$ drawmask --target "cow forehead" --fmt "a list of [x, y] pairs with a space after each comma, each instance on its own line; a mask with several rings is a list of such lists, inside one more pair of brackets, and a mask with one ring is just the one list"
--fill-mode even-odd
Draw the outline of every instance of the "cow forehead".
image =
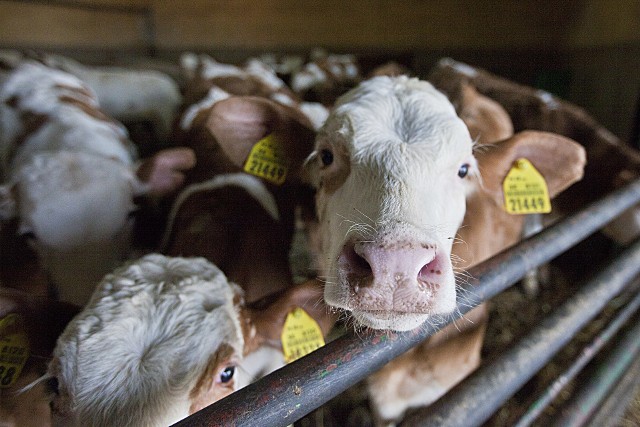
[[380, 77], [368, 81], [340, 99], [334, 112], [327, 121], [319, 138], [344, 146], [354, 162], [374, 160], [386, 157], [395, 152], [405, 153], [405, 157], [418, 159], [422, 161], [447, 161], [448, 157], [457, 160], [471, 155], [472, 143], [468, 130], [464, 123], [457, 115], [454, 108], [447, 98], [427, 82], [402, 77], [396, 78]]

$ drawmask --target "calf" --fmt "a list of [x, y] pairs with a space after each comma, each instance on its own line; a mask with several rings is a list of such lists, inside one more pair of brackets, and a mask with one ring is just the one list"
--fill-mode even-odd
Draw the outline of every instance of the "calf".
[[357, 323], [377, 329], [410, 330], [432, 317], [450, 313], [455, 307], [455, 285], [450, 257], [452, 244], [465, 212], [465, 197], [472, 189], [470, 178], [478, 173], [472, 150], [473, 143], [467, 128], [445, 96], [426, 82], [401, 76], [393, 78], [382, 76], [368, 80], [340, 98], [317, 138], [315, 149], [308, 162], [309, 173], [317, 188], [317, 210], [322, 238], [322, 272], [326, 281], [324, 298], [329, 305], [350, 311]]
[[126, 426], [152, 426], [169, 425], [234, 391], [243, 372], [237, 368], [244, 354], [249, 354], [266, 345], [280, 351], [280, 334], [286, 317], [293, 307], [303, 307], [317, 319], [324, 334], [333, 322], [321, 304], [321, 292], [316, 283], [307, 283], [276, 297], [275, 302], [252, 308], [245, 308], [240, 287], [228, 281], [219, 269], [203, 258], [174, 258], [151, 254], [118, 269], [106, 276], [83, 311], [71, 321], [59, 339], [49, 369], [49, 377], [59, 383], [52, 405], [54, 418], [65, 425]]
[[67, 73], [49, 68], [39, 63], [26, 61], [13, 71], [0, 89], [0, 160], [4, 181], [0, 188], [0, 220], [18, 219], [18, 232], [31, 241], [38, 254], [40, 262], [58, 288], [60, 299], [80, 305], [84, 304], [93, 290], [87, 283], [96, 283], [103, 275], [126, 257], [130, 247], [130, 229], [135, 208], [134, 198], [145, 195], [161, 197], [178, 189], [184, 180], [183, 171], [194, 165], [193, 151], [182, 148], [166, 150], [137, 165], [134, 150], [123, 127], [102, 112], [92, 91], [77, 78]]
[[[265, 97], [249, 96], [235, 96], [217, 86], [212, 86], [206, 99], [186, 109], [180, 121], [181, 129], [179, 141], [196, 151], [197, 164], [187, 175], [188, 185], [176, 200], [169, 216], [167, 230], [161, 250], [165, 254], [175, 256], [204, 256], [220, 267], [229, 278], [243, 287], [247, 301], [252, 302], [292, 283], [288, 256], [294, 231], [296, 208], [312, 198], [310, 188], [304, 181], [302, 164], [312, 150], [315, 133], [312, 124], [300, 110]], [[259, 160], [250, 154], [268, 137], [278, 156], [266, 161]], [[273, 254], [268, 259], [260, 255], [265, 253]], [[225, 81], [214, 80], [220, 85]]]
[[[449, 59], [443, 59], [430, 71], [429, 80], [437, 87], [449, 96], [455, 104], [460, 97], [460, 90], [467, 83], [472, 84], [478, 92], [498, 102], [509, 114], [513, 121], [515, 131], [527, 129], [539, 130], [557, 133], [576, 140], [585, 148], [588, 161], [583, 179], [568, 192], [563, 193], [554, 203], [558, 210], [564, 212], [574, 212], [577, 207], [585, 206], [640, 175], [640, 153], [622, 142], [581, 108], [546, 92], [513, 82], [481, 69]], [[634, 207], [612, 222], [604, 231], [621, 244], [628, 243], [640, 234], [640, 208]]]
[[[544, 177], [552, 198], [581, 177], [585, 159], [584, 150], [574, 142], [558, 135], [541, 132], [522, 132], [512, 136], [512, 126], [508, 116], [495, 102], [480, 95], [469, 85], [460, 100], [459, 113], [482, 148], [477, 149], [476, 157], [482, 178], [472, 182], [474, 187], [467, 198], [465, 215], [458, 233], [459, 243], [453, 246], [452, 259], [458, 260], [455, 268], [464, 270], [489, 258], [520, 240], [524, 225], [524, 216], [508, 214], [503, 207], [502, 181], [516, 160], [525, 156], [535, 165]], [[487, 306], [483, 304], [467, 314], [462, 321], [448, 326], [420, 345], [394, 360], [367, 379], [367, 386], [377, 425], [388, 425], [398, 421], [408, 408], [430, 404], [474, 370], [480, 364], [480, 354], [487, 322]], [[484, 138], [488, 136], [501, 138], [492, 141]]]

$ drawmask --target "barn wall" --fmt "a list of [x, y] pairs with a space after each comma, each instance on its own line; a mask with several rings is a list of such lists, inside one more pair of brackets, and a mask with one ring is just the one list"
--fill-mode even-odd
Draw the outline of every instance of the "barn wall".
[[206, 51], [217, 55], [220, 60], [238, 61], [253, 53], [267, 51], [306, 52], [319, 45], [333, 51], [358, 53], [367, 57], [402, 57], [420, 74], [425, 74], [439, 56], [450, 56], [484, 67], [514, 80], [548, 89], [586, 108], [608, 127], [623, 138], [628, 137], [640, 87], [640, 76], [637, 72], [640, 58], [640, 3], [636, 0], [588, 0], [565, 2], [546, 0], [527, 2], [516, 0], [324, 0], [195, 0], [183, 1], [147, 0], [100, 0], [18, 1], [0, 0], [0, 43], [2, 47], [41, 48], [97, 54], [104, 61], [119, 60], [121, 50], [136, 55], [153, 55], [173, 60], [184, 50]]

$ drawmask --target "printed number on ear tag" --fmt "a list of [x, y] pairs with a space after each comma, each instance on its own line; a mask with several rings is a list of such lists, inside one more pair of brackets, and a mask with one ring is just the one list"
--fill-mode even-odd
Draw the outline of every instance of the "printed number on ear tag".
[[521, 158], [516, 161], [503, 182], [503, 187], [505, 206], [506, 211], [510, 214], [524, 214], [547, 213], [551, 212], [551, 204], [547, 186], [544, 178], [527, 159]]
[[244, 166], [244, 171], [248, 173], [264, 179], [277, 185], [282, 185], [285, 181], [288, 170], [288, 164], [285, 151], [283, 145], [275, 138], [274, 134], [269, 134], [254, 145], [248, 157]]
[[24, 332], [24, 326], [22, 322], [22, 318], [16, 314], [10, 314], [0, 320], [0, 388], [4, 388], [12, 386], [19, 376], [29, 356], [29, 346], [27, 338]]
[[321, 347], [325, 344], [322, 332], [316, 321], [301, 308], [297, 307], [287, 315], [281, 336], [282, 344], [286, 363], [289, 363]]

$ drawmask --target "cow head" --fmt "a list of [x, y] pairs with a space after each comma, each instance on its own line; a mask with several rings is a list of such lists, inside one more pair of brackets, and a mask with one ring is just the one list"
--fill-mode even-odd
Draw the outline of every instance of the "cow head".
[[[244, 354], [248, 355], [265, 346], [273, 348], [278, 356], [274, 362], [283, 364], [280, 335], [287, 314], [294, 307], [302, 307], [315, 317], [323, 333], [327, 333], [334, 319], [321, 304], [320, 283], [308, 283], [300, 285], [249, 308], [245, 307], [241, 289], [227, 279], [217, 267], [203, 258], [177, 258], [151, 254], [126, 265], [105, 276], [88, 305], [72, 320], [58, 340], [47, 377], [56, 379], [58, 384], [52, 403], [54, 419], [64, 425], [169, 425], [224, 397], [254, 378], [241, 378], [248, 372], [236, 369]], [[252, 375], [267, 373], [257, 368], [271, 369], [273, 360], [253, 359], [249, 370]]]
[[430, 317], [449, 313], [454, 309], [456, 300], [455, 283], [450, 259], [452, 244], [465, 212], [465, 197], [469, 188], [468, 180], [475, 172], [476, 162], [472, 153], [472, 140], [466, 127], [447, 98], [426, 82], [404, 77], [377, 77], [365, 82], [339, 99], [331, 115], [317, 137], [315, 149], [308, 162], [310, 174], [317, 188], [317, 208], [323, 240], [325, 299], [330, 305], [351, 311], [357, 322], [378, 329], [409, 330], [419, 325]]

